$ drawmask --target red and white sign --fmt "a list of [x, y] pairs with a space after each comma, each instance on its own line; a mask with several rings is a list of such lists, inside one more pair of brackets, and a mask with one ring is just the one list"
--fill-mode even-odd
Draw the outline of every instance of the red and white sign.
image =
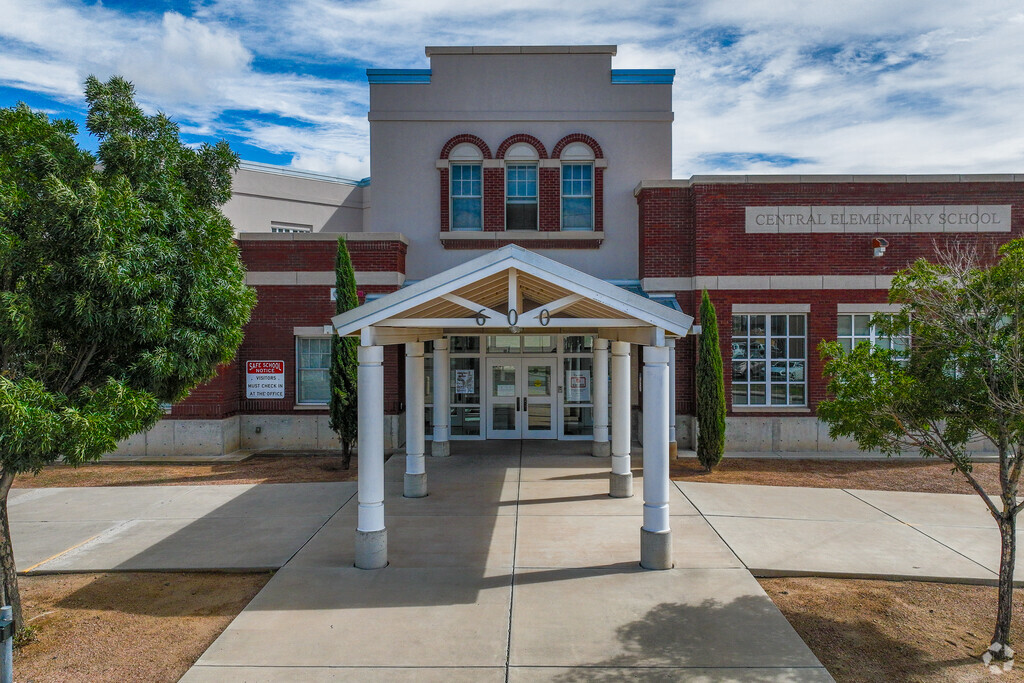
[[246, 361], [246, 399], [283, 399], [285, 395], [285, 361]]

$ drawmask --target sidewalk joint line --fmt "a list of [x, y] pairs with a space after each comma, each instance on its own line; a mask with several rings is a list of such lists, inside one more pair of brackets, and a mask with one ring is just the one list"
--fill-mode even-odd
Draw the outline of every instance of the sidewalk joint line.
[[[912, 529], [926, 538], [960, 556], [996, 576], [998, 576], [998, 572], [992, 570], [979, 562], [933, 537], [923, 531], [916, 526], [898, 518], [898, 517], [859, 497], [850, 490], [846, 489], [841, 489], [855, 499], [879, 511], [903, 525]], [[960, 527], [963, 528], [981, 528], [979, 527]]]
[[511, 644], [513, 621], [514, 599], [517, 556], [518, 528], [519, 509], [520, 505], [523, 468], [523, 443], [521, 439], [518, 444], [519, 452], [518, 475], [516, 485], [517, 494], [514, 514], [513, 545], [510, 572], [511, 576], [510, 585], [508, 632], [506, 647], [505, 676], [505, 683], [510, 683], [510, 676]]

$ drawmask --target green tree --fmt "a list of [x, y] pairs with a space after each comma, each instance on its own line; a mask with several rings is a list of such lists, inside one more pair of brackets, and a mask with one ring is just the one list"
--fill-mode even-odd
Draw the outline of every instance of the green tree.
[[[835, 341], [820, 346], [833, 399], [818, 404], [818, 416], [829, 424], [831, 437], [852, 436], [863, 450], [880, 450], [890, 456], [911, 448], [949, 463], [981, 497], [1000, 530], [1001, 548], [997, 618], [990, 650], [998, 657], [1008, 658], [1012, 605], [1016, 517], [1023, 504], [1017, 503], [1018, 483], [1024, 461], [1024, 240], [1015, 240], [1001, 247], [999, 259], [990, 259], [987, 266], [968, 248], [939, 255], [938, 264], [920, 260], [894, 277], [889, 300], [902, 306], [901, 315], [874, 317], [883, 334], [896, 335], [909, 328], [911, 335], [910, 350], [886, 350], [861, 344], [846, 354]], [[987, 491], [972, 473], [974, 453], [993, 449], [999, 457], [999, 491]]]
[[113, 450], [120, 440], [152, 426], [162, 414], [160, 403], [178, 401], [233, 357], [256, 299], [246, 285], [231, 225], [218, 208], [231, 196], [231, 173], [239, 161], [224, 142], [191, 150], [179, 141], [177, 126], [162, 114], [147, 116], [134, 101], [134, 86], [117, 76], [104, 84], [91, 76], [86, 82], [87, 128], [99, 141], [98, 158], [79, 148], [73, 138], [78, 132], [74, 122], [50, 119], [22, 104], [0, 110], [0, 560], [4, 601], [13, 605], [17, 629], [24, 628], [7, 512], [7, 496], [16, 474], [37, 472], [58, 459], [75, 466]]
[[698, 355], [696, 369], [696, 416], [698, 428], [697, 456], [700, 463], [709, 471], [720, 462], [724, 454], [725, 443], [726, 413], [723, 366], [715, 308], [706, 291], [703, 291], [700, 311], [701, 333], [698, 344]]
[[[357, 437], [358, 425], [357, 380], [358, 373], [357, 340], [351, 337], [341, 337], [335, 334], [332, 338], [332, 347], [330, 373], [330, 428], [338, 434], [342, 446], [343, 468], [348, 469], [350, 465], [353, 445]], [[336, 313], [340, 314], [359, 306], [355, 277], [345, 238], [339, 236], [335, 268], [336, 272]]]

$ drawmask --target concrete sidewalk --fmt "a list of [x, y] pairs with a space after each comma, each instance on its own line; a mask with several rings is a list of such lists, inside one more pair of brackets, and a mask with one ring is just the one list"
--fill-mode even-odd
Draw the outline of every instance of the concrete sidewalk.
[[677, 490], [672, 501], [676, 568], [665, 571], [642, 571], [638, 566], [642, 498], [610, 499], [607, 495], [607, 461], [580, 454], [585, 446], [558, 444], [563, 454], [553, 455], [551, 444], [458, 444], [452, 458], [429, 460], [430, 496], [422, 499], [402, 499], [403, 458], [393, 458], [386, 465], [390, 566], [378, 571], [353, 569], [354, 501], [342, 508], [265, 587], [183, 678], [186, 682], [233, 680], [260, 681], [487, 681], [696, 680], [827, 681], [831, 678], [718, 535]]
[[[755, 576], [796, 576], [803, 575], [894, 579], [906, 579], [987, 584], [996, 585], [1000, 553], [1000, 538], [996, 524], [979, 496], [928, 493], [713, 484], [676, 482], [677, 486]], [[1018, 566], [1015, 579], [1024, 580], [1024, 567]]]

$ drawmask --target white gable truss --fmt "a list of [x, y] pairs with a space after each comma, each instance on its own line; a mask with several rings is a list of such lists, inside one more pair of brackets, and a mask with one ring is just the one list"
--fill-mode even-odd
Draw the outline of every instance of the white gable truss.
[[332, 321], [340, 336], [361, 335], [364, 346], [436, 339], [448, 334], [531, 332], [579, 334], [592, 333], [606, 339], [663, 346], [665, 337], [682, 337], [689, 331], [693, 321], [691, 316], [515, 245], [508, 245], [334, 317]]

